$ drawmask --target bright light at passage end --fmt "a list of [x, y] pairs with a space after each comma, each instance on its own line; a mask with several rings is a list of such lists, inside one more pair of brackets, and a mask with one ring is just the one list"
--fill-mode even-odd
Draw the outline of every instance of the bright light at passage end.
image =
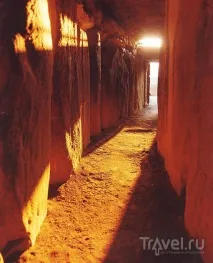
[[139, 39], [138, 45], [142, 47], [160, 48], [162, 45], [162, 39], [157, 37], [150, 37], [148, 38], [144, 38], [140, 40]]

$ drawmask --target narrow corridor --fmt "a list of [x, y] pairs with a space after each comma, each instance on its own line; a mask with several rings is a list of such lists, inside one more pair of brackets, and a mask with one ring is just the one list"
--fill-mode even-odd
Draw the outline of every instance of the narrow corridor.
[[213, 102], [213, 78], [212, 69], [213, 35], [213, 5], [207, 0], [60, 0], [0, 0], [0, 263], [199, 263], [213, 263], [213, 211], [212, 207], [213, 193]]
[[46, 0], [0, 0], [0, 263], [201, 263], [213, 263], [213, 133], [213, 88], [212, 60], [213, 44], [213, 5], [207, 0]]
[[[104, 137], [96, 148], [91, 147], [88, 152], [82, 160], [78, 173], [58, 189], [52, 189], [48, 203], [48, 213], [47, 218], [43, 225], [35, 246], [21, 256], [18, 262], [47, 263], [51, 262], [94, 263], [103, 262], [108, 263], [169, 262], [170, 257], [156, 258], [153, 254], [142, 252], [140, 237], [165, 234], [177, 236], [182, 230], [182, 209], [175, 195], [171, 189], [160, 159], [156, 152], [155, 140], [157, 119], [156, 97], [152, 97], [150, 106], [142, 113], [137, 114], [122, 123], [117, 131], [111, 131]], [[177, 262], [195, 262], [193, 261], [181, 261], [179, 257]]]

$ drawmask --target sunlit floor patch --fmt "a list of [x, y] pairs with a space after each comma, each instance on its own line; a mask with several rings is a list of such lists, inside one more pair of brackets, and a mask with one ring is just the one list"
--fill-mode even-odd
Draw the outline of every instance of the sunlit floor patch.
[[[37, 241], [36, 245], [23, 255], [19, 262], [40, 262], [47, 263], [52, 262], [95, 263], [104, 262], [127, 208], [140, 174], [141, 170], [141, 161], [147, 155], [155, 137], [156, 113], [156, 107], [152, 106], [143, 113], [139, 113], [125, 123], [124, 128], [113, 138], [106, 142], [82, 159], [78, 173], [74, 176], [58, 190], [58, 195], [49, 201], [49, 208], [47, 217]], [[126, 132], [131, 130], [133, 128], [133, 132]]]

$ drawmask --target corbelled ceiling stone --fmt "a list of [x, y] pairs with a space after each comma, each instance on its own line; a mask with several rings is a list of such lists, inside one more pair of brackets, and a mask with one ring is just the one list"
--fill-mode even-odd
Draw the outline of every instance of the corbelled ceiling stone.
[[103, 0], [99, 1], [95, 1], [95, 3], [102, 11], [104, 15], [110, 17], [115, 20], [124, 28], [127, 34], [131, 37], [136, 38], [140, 38], [144, 34], [161, 34], [163, 27], [164, 23], [165, 1], [163, 0]]

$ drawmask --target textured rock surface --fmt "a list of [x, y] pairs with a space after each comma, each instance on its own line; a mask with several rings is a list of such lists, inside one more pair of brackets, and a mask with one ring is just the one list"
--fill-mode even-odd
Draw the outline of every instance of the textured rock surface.
[[[47, 211], [46, 203], [49, 183], [50, 166], [52, 184], [65, 182], [76, 169], [80, 161], [83, 151], [90, 142], [90, 136], [99, 134], [102, 128], [106, 128], [116, 125], [120, 119], [126, 117], [135, 110], [142, 108], [144, 92], [144, 63], [140, 56], [135, 57], [129, 36], [127, 32], [131, 23], [127, 25], [122, 17], [122, 10], [130, 8], [131, 17], [137, 24], [138, 12], [135, 20], [133, 14], [136, 10], [130, 1], [124, 1], [123, 7], [113, 16], [109, 15], [107, 1], [103, 1], [103, 6], [92, 0], [82, 1], [69, 0], [61, 1], [40, 0], [12, 1], [1, 0], [0, 5], [0, 238], [0, 250], [5, 257], [14, 252], [26, 249], [34, 243]], [[114, 7], [118, 8], [117, 1], [113, 1]], [[99, 32], [101, 37], [101, 48], [99, 41]], [[144, 8], [145, 0], [139, 9]], [[100, 52], [102, 47], [102, 59]]]
[[135, 80], [136, 69], [135, 66], [135, 57], [134, 50], [132, 49], [129, 51], [127, 48], [124, 52], [124, 60], [126, 64], [128, 71], [129, 75], [128, 73], [129, 78], [128, 81], [129, 85], [128, 98], [128, 103], [127, 101], [128, 107], [128, 116], [129, 116], [134, 112], [134, 108], [135, 90], [136, 88], [135, 83], [136, 85]]
[[[159, 147], [161, 152], [165, 158], [168, 171], [171, 176], [171, 182], [179, 194], [186, 187], [185, 224], [191, 236], [205, 239], [205, 251], [204, 256], [205, 262], [209, 263], [213, 262], [213, 253], [212, 249], [213, 243], [213, 213], [212, 206], [213, 192], [212, 188], [213, 184], [213, 179], [212, 175], [213, 171], [213, 138], [212, 134], [213, 126], [213, 120], [212, 115], [213, 107], [212, 100], [213, 92], [212, 87], [213, 79], [212, 70], [213, 66], [212, 61], [212, 48], [213, 40], [212, 33], [213, 27], [212, 18], [213, 14], [211, 1], [203, 1], [199, 0], [193, 1], [193, 10], [191, 7], [191, 2], [182, 0], [170, 0], [168, 3], [168, 25], [167, 30], [169, 45], [168, 52], [164, 54], [161, 61], [164, 68], [161, 72], [160, 99], [160, 111], [158, 141]], [[168, 81], [165, 73], [168, 67]]]
[[140, 52], [138, 52], [135, 55], [127, 50], [118, 46], [114, 45], [114, 42], [110, 42], [102, 44], [102, 97], [101, 110], [102, 128], [105, 129], [116, 125], [120, 119], [124, 118], [128, 116], [135, 111], [140, 110], [143, 108], [145, 100], [145, 62]]
[[106, 16], [109, 16], [117, 21], [133, 39], [140, 37], [144, 34], [158, 34], [162, 32], [162, 29], [164, 20], [165, 0], [122, 0], [124, 1], [116, 0], [102, 0], [104, 1], [97, 2]]
[[87, 31], [90, 57], [90, 118], [91, 132], [91, 136], [95, 136], [100, 134], [101, 132], [101, 46], [100, 35], [97, 29], [93, 28]]
[[54, 80], [52, 106], [53, 111], [52, 118], [52, 142], [51, 165], [51, 183], [65, 182], [69, 177], [72, 172], [76, 169], [80, 160], [83, 148], [85, 148], [89, 142], [90, 138], [90, 94], [89, 96], [90, 80], [89, 53], [86, 33], [81, 30], [76, 20], [77, 6], [75, 2], [66, 1], [57, 3], [56, 14], [56, 21], [52, 20], [52, 28], [56, 28], [56, 40], [54, 44], [55, 51], [54, 70]]
[[142, 109], [145, 103], [146, 96], [145, 95], [146, 90], [145, 85], [145, 71], [146, 69], [145, 64], [146, 66], [144, 59], [143, 61], [143, 57], [140, 52], [137, 51], [136, 57], [135, 60], [135, 87], [133, 104], [134, 106], [134, 111]]
[[[102, 44], [102, 74], [101, 83], [102, 87], [101, 106], [101, 113], [102, 129], [105, 129], [115, 125], [117, 122], [118, 124], [119, 116], [119, 109], [118, 104], [119, 106], [117, 91], [118, 93], [117, 87], [112, 86], [112, 79], [111, 74], [113, 59], [117, 51], [118, 52], [119, 52], [116, 47], [112, 46], [103, 46]], [[114, 74], [116, 73], [115, 71]]]
[[50, 101], [51, 89], [52, 67], [53, 60], [51, 32], [48, 10], [48, 3], [44, 0], [41, 7], [41, 1], [35, 1], [31, 0], [24, 3], [18, 3], [15, 1], [6, 2], [8, 1], [1, 2], [0, 13], [1, 20], [0, 35], [1, 42], [0, 67], [5, 69], [0, 71], [0, 100], [1, 110], [0, 119], [1, 123], [0, 138], [0, 234], [0, 251], [4, 248], [3, 254], [6, 255], [15, 250], [24, 250], [34, 243], [41, 224], [46, 216], [47, 204], [47, 195], [49, 180], [50, 132], [50, 113], [51, 108]]
[[[75, 2], [69, 3], [60, 3], [37, 0], [30, 0], [20, 5], [14, 1], [2, 3], [0, 7], [1, 22], [0, 31], [0, 101], [1, 109], [0, 120], [1, 124], [0, 137], [0, 236], [0, 249], [5, 257], [18, 250], [24, 250], [34, 243], [47, 211], [46, 206], [49, 182], [50, 164], [51, 158], [52, 176], [52, 182], [61, 182], [66, 180], [70, 174], [77, 166], [80, 160], [83, 148], [90, 142], [90, 97], [89, 54], [87, 37], [85, 32], [81, 30], [76, 21], [77, 6]], [[50, 156], [51, 136], [51, 90], [52, 92], [52, 153]], [[14, 16], [15, 9], [18, 13]]]

